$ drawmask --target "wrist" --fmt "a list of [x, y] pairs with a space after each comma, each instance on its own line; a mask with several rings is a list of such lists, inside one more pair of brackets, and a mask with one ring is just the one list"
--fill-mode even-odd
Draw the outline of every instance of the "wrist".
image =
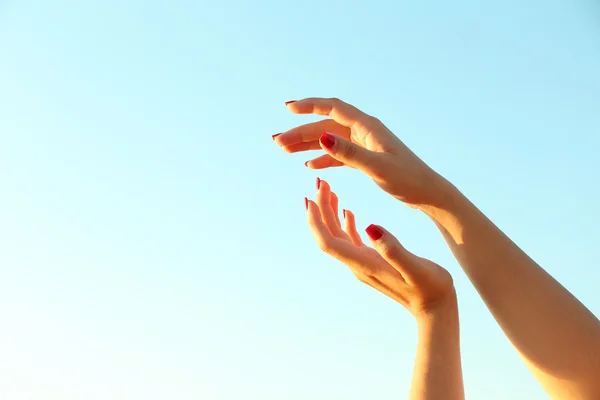
[[440, 399], [464, 399], [464, 391], [462, 383], [462, 378], [460, 352], [460, 338], [458, 312], [456, 297], [453, 290], [452, 295], [443, 304], [418, 317], [418, 341], [411, 395], [410, 399], [421, 399], [425, 398]]
[[434, 188], [436, 194], [431, 204], [425, 204], [417, 207], [427, 215], [439, 226], [452, 230], [459, 225], [461, 220], [465, 219], [468, 215], [473, 215], [472, 211], [473, 205], [455, 186], [441, 176]]
[[456, 294], [454, 290], [445, 298], [434, 305], [429, 306], [414, 314], [415, 316], [419, 330], [429, 330], [440, 327], [446, 328], [456, 326], [458, 325], [458, 307]]

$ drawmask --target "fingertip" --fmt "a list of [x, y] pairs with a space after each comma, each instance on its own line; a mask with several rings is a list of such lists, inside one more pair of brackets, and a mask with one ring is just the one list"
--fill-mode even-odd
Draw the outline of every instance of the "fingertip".
[[323, 191], [323, 190], [331, 192], [331, 190], [330, 186], [327, 181], [319, 178], [317, 178], [317, 190], [319, 190]]
[[277, 133], [277, 134], [272, 135], [272, 140], [275, 141], [276, 141], [276, 138], [281, 135], [281, 133]]
[[383, 229], [376, 225], [372, 224], [365, 229], [365, 230], [370, 239], [374, 241], [380, 240], [384, 233]]
[[352, 212], [353, 211], [347, 210], [349, 209], [344, 209], [343, 212], [344, 218], [350, 222], [352, 220], [354, 216]]
[[289, 105], [294, 103], [298, 100], [289, 100], [291, 101], [287, 101], [283, 104], [285, 104], [285, 106], [289, 106]]
[[304, 199], [305, 209], [308, 210], [308, 199], [306, 196]]
[[356, 230], [355, 223], [355, 217], [351, 210], [345, 209], [343, 211], [344, 220], [345, 220], [347, 224], [352, 225], [354, 230]]
[[310, 168], [308, 164], [309, 164], [309, 161], [307, 161], [304, 163], [305, 167], [306, 167]]
[[343, 217], [344, 218], [346, 218], [346, 209], [342, 209]]

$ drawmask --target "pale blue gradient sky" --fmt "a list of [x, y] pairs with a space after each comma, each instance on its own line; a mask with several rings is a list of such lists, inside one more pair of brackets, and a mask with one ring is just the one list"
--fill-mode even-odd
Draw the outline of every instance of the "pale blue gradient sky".
[[[0, 5], [0, 399], [205, 399], [209, 400], [400, 399], [408, 394], [417, 332], [412, 317], [400, 306], [357, 282], [345, 267], [318, 251], [306, 225], [302, 197], [313, 196], [316, 173], [302, 166], [308, 155], [286, 155], [273, 144], [269, 135], [316, 118], [291, 115], [282, 102], [306, 96], [338, 96], [376, 115], [428, 162], [456, 184], [531, 255], [598, 314], [600, 310], [598, 252], [600, 148], [600, 10], [587, 1], [460, 1], [452, 2], [368, 1], [357, 7], [343, 0], [290, 2], [274, 1], [4, 1]], [[410, 249], [447, 267], [455, 277], [460, 303], [465, 383], [468, 399], [542, 399], [546, 397], [512, 349], [445, 246], [433, 224], [417, 212], [394, 201], [354, 170], [339, 169], [320, 172], [340, 195], [342, 206], [355, 211], [360, 229], [373, 222], [386, 226]]]

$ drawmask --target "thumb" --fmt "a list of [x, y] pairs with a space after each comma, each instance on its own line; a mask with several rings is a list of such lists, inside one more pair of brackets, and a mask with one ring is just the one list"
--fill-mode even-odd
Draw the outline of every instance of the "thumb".
[[426, 274], [423, 270], [419, 262], [419, 258], [404, 248], [394, 236], [380, 226], [371, 224], [366, 228], [366, 232], [371, 240], [376, 251], [395, 269], [402, 275], [407, 283], [413, 285], [426, 279]]
[[360, 170], [370, 175], [373, 173], [379, 161], [378, 153], [369, 150], [339, 136], [324, 132], [321, 136], [319, 140], [321, 146], [331, 157], [347, 165]]

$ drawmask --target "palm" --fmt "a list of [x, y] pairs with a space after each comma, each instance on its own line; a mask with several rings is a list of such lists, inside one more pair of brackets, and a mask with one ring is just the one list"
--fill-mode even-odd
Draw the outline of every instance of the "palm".
[[[361, 268], [356, 265], [361, 263], [370, 265], [372, 269], [377, 270], [377, 278], [394, 294], [393, 298], [408, 308], [421, 308], [425, 305], [437, 302], [441, 299], [445, 298], [448, 293], [452, 291], [453, 283], [451, 276], [445, 269], [427, 259], [417, 257], [415, 262], [418, 262], [424, 273], [424, 279], [414, 282], [407, 282], [405, 278], [374, 249], [365, 245], [359, 246], [351, 244], [355, 249], [356, 259], [351, 262], [345, 262], [352, 269]], [[341, 239], [348, 241], [350, 239]]]

